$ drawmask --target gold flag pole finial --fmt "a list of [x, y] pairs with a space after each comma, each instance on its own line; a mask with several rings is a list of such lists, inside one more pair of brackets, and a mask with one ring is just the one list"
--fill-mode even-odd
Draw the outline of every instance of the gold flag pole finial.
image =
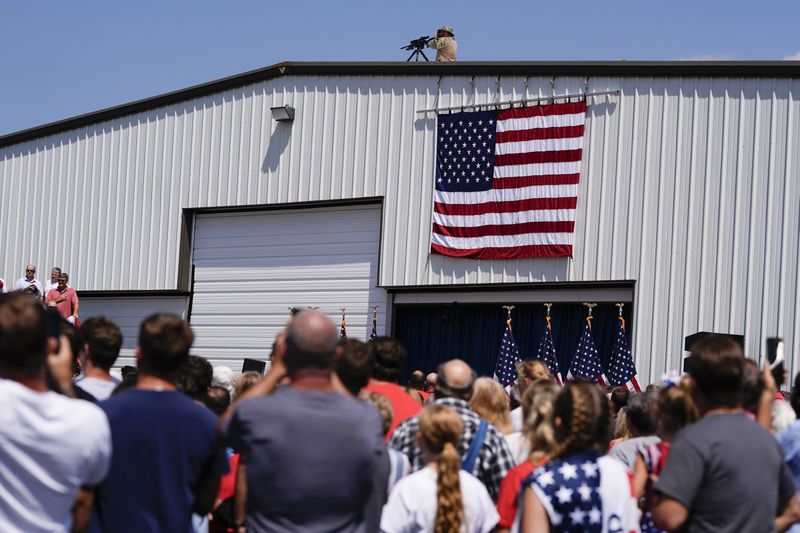
[[512, 310], [516, 307], [513, 305], [506, 305], [501, 307], [507, 310], [507, 319], [506, 324], [507, 322], [507, 326], [511, 331], [511, 320], [512, 322], [511, 314]]
[[592, 313], [595, 306], [596, 308], [598, 304], [596, 303], [583, 302], [582, 306], [583, 305], [588, 308], [588, 315], [586, 320], [587, 320], [590, 329], [591, 331], [591, 323], [593, 319]]
[[553, 307], [553, 303], [549, 302], [543, 304], [546, 308], [546, 320], [548, 329], [551, 329], [551, 308]]
[[618, 307], [619, 311], [618, 318], [621, 322], [621, 324], [624, 331], [625, 329], [625, 321], [623, 317], [623, 308], [625, 304], [623, 303], [616, 303], [615, 305]]

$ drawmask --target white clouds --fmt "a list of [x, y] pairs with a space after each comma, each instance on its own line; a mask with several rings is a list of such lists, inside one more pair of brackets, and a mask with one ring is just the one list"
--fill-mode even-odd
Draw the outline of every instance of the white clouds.
[[783, 60], [800, 60], [800, 51], [799, 51], [784, 57], [783, 56]]

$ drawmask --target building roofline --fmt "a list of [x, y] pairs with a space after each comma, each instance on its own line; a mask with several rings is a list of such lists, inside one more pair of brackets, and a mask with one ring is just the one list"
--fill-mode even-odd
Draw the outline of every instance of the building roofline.
[[550, 61], [528, 62], [369, 62], [284, 62], [182, 89], [61, 120], [0, 136], [0, 147], [11, 145], [80, 127], [156, 108], [287, 75], [344, 76], [494, 76], [610, 76], [633, 77], [701, 77], [768, 78], [800, 78], [800, 61]]

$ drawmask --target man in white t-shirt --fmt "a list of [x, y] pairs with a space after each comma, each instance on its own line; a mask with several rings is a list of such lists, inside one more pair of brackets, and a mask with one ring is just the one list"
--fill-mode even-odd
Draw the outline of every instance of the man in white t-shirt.
[[34, 285], [36, 289], [35, 294], [42, 302], [45, 296], [43, 285], [35, 276], [36, 270], [36, 266], [32, 264], [27, 264], [25, 270], [25, 276], [17, 280], [14, 287], [14, 291], [23, 291]]
[[46, 337], [48, 330], [44, 309], [25, 294], [0, 295], [0, 418], [0, 531], [7, 533], [60, 533], [88, 527], [95, 486], [103, 480], [108, 471], [111, 458], [111, 438], [108, 420], [100, 408], [89, 402], [70, 398], [48, 391], [45, 380], [45, 368], [48, 357], [56, 359], [71, 358], [68, 339], [62, 336], [60, 340]]
[[57, 267], [53, 267], [51, 270], [51, 279], [43, 284], [44, 288], [43, 295], [46, 298], [50, 291], [58, 288], [58, 280], [62, 272], [61, 268]]
[[118, 356], [123, 342], [123, 338], [120, 328], [113, 322], [103, 316], [99, 315], [87, 319], [81, 326], [81, 332], [84, 339], [86, 348], [80, 362], [83, 369], [83, 376], [75, 380], [76, 384], [91, 394], [99, 401], [109, 398], [120, 381], [110, 375], [110, 370]]

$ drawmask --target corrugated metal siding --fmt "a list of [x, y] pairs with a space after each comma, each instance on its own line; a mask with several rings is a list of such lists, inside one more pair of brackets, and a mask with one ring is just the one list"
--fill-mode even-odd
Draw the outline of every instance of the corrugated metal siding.
[[[0, 149], [0, 171], [4, 193], [0, 199], [0, 221], [5, 229], [0, 249], [0, 267], [6, 279], [17, 278], [24, 263], [33, 260], [43, 271], [57, 263], [70, 272], [74, 286], [89, 289], [165, 289], [176, 288], [181, 207], [255, 205], [385, 195], [380, 283], [384, 285], [420, 285], [637, 279], [634, 349], [645, 381], [679, 365], [683, 335], [706, 329], [746, 334], [750, 353], [760, 353], [765, 335], [781, 333], [794, 354], [800, 354], [798, 231], [798, 80], [710, 78], [589, 78], [590, 91], [620, 90], [622, 95], [596, 98], [589, 107], [574, 259], [479, 261], [428, 255], [435, 119], [415, 114], [416, 109], [552, 94], [550, 77], [285, 77], [62, 134]], [[284, 104], [296, 106], [298, 116], [292, 125], [274, 123], [268, 108]], [[555, 93], [574, 93], [584, 89], [582, 78], [557, 78]]]

